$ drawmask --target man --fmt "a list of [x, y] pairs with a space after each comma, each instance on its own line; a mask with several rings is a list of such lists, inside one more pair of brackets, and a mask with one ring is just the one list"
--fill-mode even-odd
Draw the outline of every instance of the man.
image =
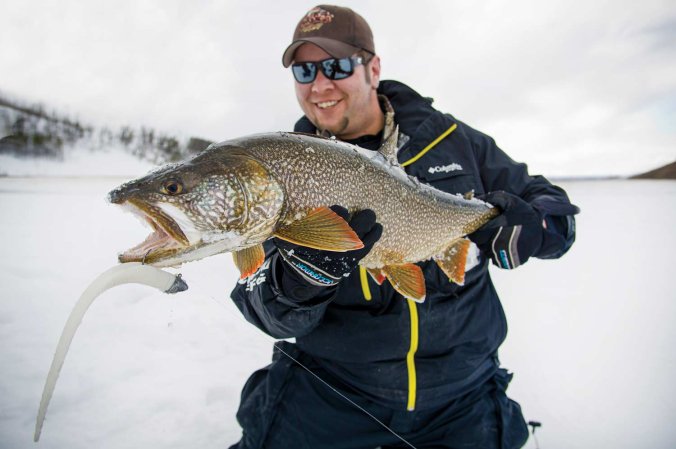
[[428, 296], [422, 305], [398, 295], [387, 281], [380, 286], [357, 267], [383, 231], [373, 211], [358, 211], [351, 216], [339, 204], [332, 209], [347, 219], [366, 247], [348, 254], [319, 251], [275, 239], [266, 243], [266, 262], [256, 274], [236, 287], [231, 296], [248, 321], [275, 338], [295, 337], [297, 343], [277, 342], [271, 365], [254, 373], [245, 385], [237, 417], [244, 431], [241, 441], [233, 448], [391, 448], [395, 447], [440, 448], [520, 448], [527, 440], [527, 428], [518, 404], [504, 394], [512, 375], [500, 368], [496, 353], [506, 334], [505, 317], [488, 272], [488, 261], [508, 270], [525, 263], [529, 257], [558, 258], [573, 244], [575, 206], [571, 205], [564, 191], [542, 177], [529, 175], [525, 165], [514, 162], [489, 137], [431, 106], [433, 102], [397, 81], [380, 81], [380, 61], [367, 21], [348, 8], [320, 4], [307, 13], [297, 25], [292, 42], [283, 55], [283, 66], [292, 68], [297, 99], [305, 115], [296, 124], [295, 131], [331, 136], [375, 151], [398, 125], [398, 160], [409, 174], [447, 193], [473, 192], [501, 209], [501, 214], [470, 237], [481, 251], [477, 265], [468, 270], [464, 285], [451, 284], [433, 261], [422, 263]]

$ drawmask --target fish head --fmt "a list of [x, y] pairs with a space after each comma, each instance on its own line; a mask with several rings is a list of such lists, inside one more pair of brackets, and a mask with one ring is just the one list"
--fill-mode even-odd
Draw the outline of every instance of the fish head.
[[208, 151], [190, 160], [162, 167], [141, 178], [126, 183], [111, 191], [107, 196], [110, 202], [124, 207], [142, 218], [153, 230], [145, 241], [119, 255], [120, 262], [141, 262], [160, 267], [179, 265], [184, 262], [199, 259], [222, 252], [235, 251], [262, 242], [270, 236], [281, 211], [283, 200], [283, 190], [261, 163], [247, 156], [222, 151], [215, 153]]

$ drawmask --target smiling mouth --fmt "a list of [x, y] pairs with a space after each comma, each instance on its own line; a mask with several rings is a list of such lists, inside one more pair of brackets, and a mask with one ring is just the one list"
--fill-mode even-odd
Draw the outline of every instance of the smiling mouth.
[[327, 109], [332, 107], [339, 103], [339, 100], [332, 100], [330, 101], [318, 102], [314, 104], [320, 109]]
[[154, 206], [134, 200], [128, 200], [125, 204], [134, 214], [140, 217], [149, 224], [153, 231], [143, 242], [119, 255], [119, 259], [120, 263], [133, 262], [151, 263], [163, 259], [189, 247], [190, 243], [178, 224], [170, 217], [160, 209]]

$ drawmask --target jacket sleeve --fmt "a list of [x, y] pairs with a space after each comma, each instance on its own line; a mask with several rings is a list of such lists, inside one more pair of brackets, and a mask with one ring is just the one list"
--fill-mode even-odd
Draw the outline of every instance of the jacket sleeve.
[[467, 134], [472, 144], [479, 166], [478, 168], [485, 191], [489, 192], [502, 190], [516, 195], [526, 201], [542, 215], [543, 221], [543, 240], [540, 248], [534, 256], [543, 259], [551, 259], [560, 257], [567, 252], [574, 242], [575, 238], [575, 222], [574, 215], [579, 212], [578, 208], [571, 203], [565, 191], [561, 188], [552, 184], [543, 176], [530, 176], [526, 164], [516, 162], [498, 147], [492, 138], [465, 125]]
[[313, 330], [321, 321], [328, 305], [335, 295], [336, 288], [326, 288], [321, 292], [302, 299], [286, 293], [283, 288], [281, 271], [283, 262], [280, 258], [274, 245], [270, 242], [265, 242], [266, 258], [264, 263], [255, 274], [244, 280], [240, 280], [231, 294], [231, 298], [247, 320], [272, 337], [279, 339], [304, 336]]

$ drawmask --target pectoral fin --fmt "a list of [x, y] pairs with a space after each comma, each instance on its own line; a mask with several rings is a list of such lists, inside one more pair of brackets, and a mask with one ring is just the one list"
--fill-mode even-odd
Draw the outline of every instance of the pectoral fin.
[[464, 284], [466, 262], [468, 253], [471, 243], [468, 239], [463, 238], [455, 241], [447, 248], [441, 256], [434, 259], [438, 265], [451, 281], [460, 285]]
[[278, 238], [300, 245], [320, 250], [336, 251], [343, 252], [363, 248], [364, 246], [358, 236], [344, 219], [327, 207], [322, 207], [313, 210], [303, 218], [285, 226], [279, 227], [274, 234]]
[[265, 254], [262, 243], [239, 251], [233, 252], [233, 258], [236, 266], [240, 272], [240, 279], [243, 279], [255, 273], [263, 263], [265, 258]]
[[381, 271], [387, 278], [397, 292], [406, 297], [420, 303], [424, 301], [426, 293], [425, 280], [421, 268], [414, 264], [404, 264], [402, 265], [391, 265], [383, 267]]

